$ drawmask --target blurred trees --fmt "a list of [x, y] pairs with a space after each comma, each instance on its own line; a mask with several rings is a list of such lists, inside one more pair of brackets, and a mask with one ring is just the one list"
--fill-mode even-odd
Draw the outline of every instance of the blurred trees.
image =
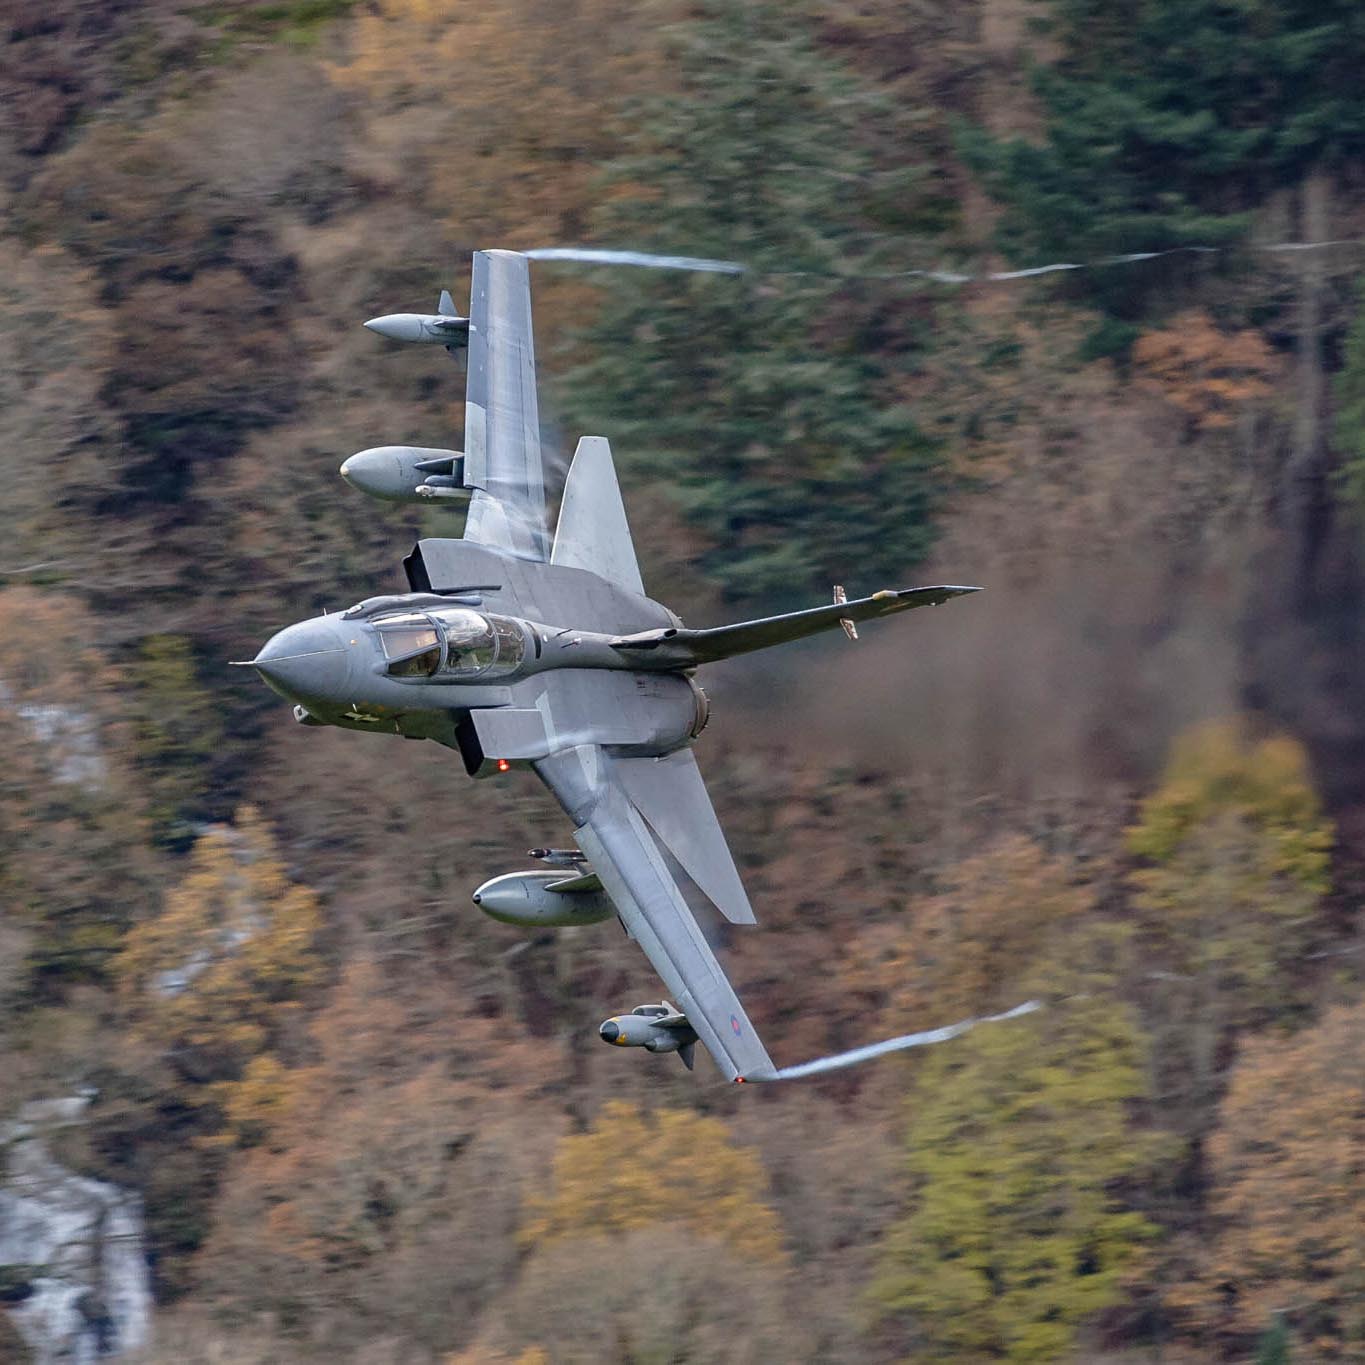
[[545, 1159], [552, 1130], [539, 1137], [514, 1119], [528, 1088], [543, 1083], [545, 1059], [533, 1043], [511, 1045], [490, 1022], [457, 1013], [432, 1016], [399, 1001], [375, 964], [353, 961], [308, 1030], [309, 1062], [288, 1068], [258, 1060], [228, 1095], [227, 1118], [246, 1147], [228, 1167], [211, 1236], [195, 1266], [208, 1299], [271, 1315], [299, 1337], [338, 1345], [366, 1332], [398, 1333], [424, 1351], [450, 1350], [466, 1341], [488, 1287], [511, 1276], [516, 1257], [515, 1226], [521, 1180], [528, 1164]]
[[115, 670], [93, 645], [94, 620], [77, 598], [11, 586], [0, 593], [0, 721], [5, 732], [6, 762], [0, 777], [0, 878], [6, 917], [15, 934], [16, 972], [9, 989], [59, 1000], [73, 983], [102, 980], [124, 932], [156, 896], [158, 870], [139, 793], [127, 761], [127, 736], [118, 711]]
[[625, 470], [669, 489], [699, 534], [703, 567], [732, 597], [836, 581], [897, 580], [930, 546], [930, 514], [940, 491], [935, 445], [896, 398], [895, 380], [924, 312], [857, 275], [886, 266], [888, 239], [912, 253], [915, 206], [927, 174], [913, 156], [913, 119], [818, 45], [810, 16], [758, 0], [707, 6], [668, 36], [675, 88], [640, 102], [631, 112], [623, 152], [607, 164], [596, 234], [612, 245], [741, 261], [752, 274], [615, 273], [581, 341], [590, 357], [566, 377], [561, 397], [578, 429], [610, 432]]
[[623, 1101], [609, 1101], [587, 1133], [563, 1138], [554, 1157], [552, 1190], [533, 1202], [534, 1216], [523, 1232], [527, 1245], [546, 1245], [570, 1237], [613, 1235], [678, 1222], [700, 1236], [731, 1247], [742, 1258], [778, 1263], [783, 1259], [780, 1225], [765, 1197], [762, 1167], [753, 1151], [734, 1146], [722, 1121], [683, 1110], [661, 1109], [650, 1115]]
[[1282, 1314], [1313, 1360], [1362, 1359], [1365, 1347], [1365, 1005], [1332, 1008], [1313, 1026], [1289, 1037], [1264, 1036], [1250, 1040], [1243, 1047], [1219, 1115], [1220, 1125], [1209, 1145], [1213, 1190], [1211, 1209], [1217, 1230], [1206, 1270], [1202, 1320], [1213, 1329], [1253, 1336]]
[[[1302, 0], [1165, 0], [1159, 4], [1055, 0], [1048, 18], [1056, 58], [1034, 69], [1035, 89], [1046, 119], [1045, 139], [997, 138], [976, 131], [963, 138], [968, 157], [1006, 206], [1000, 241], [1012, 256], [1028, 263], [1227, 242], [1247, 227], [1247, 215], [1279, 187], [1297, 186], [1316, 170], [1339, 171], [1365, 147], [1365, 118], [1354, 82], [1365, 51], [1365, 22], [1351, 0], [1317, 4]], [[1081, 285], [1127, 315], [1163, 281], [1161, 270], [1092, 273]]]
[[321, 923], [315, 892], [288, 879], [273, 838], [257, 810], [243, 807], [234, 826], [210, 829], [195, 843], [184, 878], [170, 891], [159, 914], [129, 931], [115, 966], [135, 1031], [163, 1046], [189, 1080], [199, 1083], [237, 1079], [248, 1062], [275, 1043], [287, 1019], [299, 1009], [301, 996], [319, 980], [321, 965], [314, 942]]
[[1151, 1138], [1131, 1128], [1129, 1107], [1144, 1094], [1142, 1033], [1130, 1011], [1112, 997], [1079, 998], [1004, 1025], [984, 1027], [927, 1055], [916, 1074], [905, 1141], [911, 1189], [908, 1211], [887, 1237], [873, 1297], [879, 1315], [899, 1318], [915, 1358], [1048, 1362], [1068, 1357], [1079, 1325], [1119, 1300], [1145, 1243], [1157, 1231], [1140, 1213], [1124, 1206], [1121, 1188], [1150, 1172], [1157, 1153]]
[[192, 832], [191, 818], [206, 814], [205, 803], [213, 758], [221, 751], [224, 739], [222, 721], [214, 696], [198, 681], [191, 644], [184, 636], [154, 635], [144, 638], [129, 669], [134, 711], [133, 754], [150, 792], [151, 815], [164, 839], [183, 844]]
[[[1029, 259], [1235, 238], [1255, 211], [1284, 236], [1350, 235], [1358, 200], [1360, 17], [1343, 1], [1050, 2], [1036, 105], [1018, 94], [1025, 11], [1006, 2], [976, 8], [512, 1], [477, 10], [417, 0], [118, 6], [20, 3], [0, 38], [0, 200], [0, 518], [7, 576], [35, 586], [0, 592], [0, 1105], [78, 1085], [99, 1092], [70, 1161], [142, 1192], [167, 1328], [157, 1357], [301, 1361], [651, 1359], [1049, 1359], [1088, 1351], [1090, 1331], [1127, 1353], [1183, 1330], [1204, 1349], [1321, 1356], [1359, 1356], [1359, 968], [1354, 946], [1356, 700], [1347, 684], [1312, 753], [1343, 830], [1329, 889], [1331, 831], [1298, 743], [1227, 724], [1187, 736], [1134, 818], [1154, 738], [1259, 686], [1245, 651], [1280, 630], [1245, 585], [1275, 576], [1262, 513], [1278, 504], [1287, 435], [1270, 427], [1297, 394], [1280, 350], [1297, 337], [1305, 370], [1341, 365], [1335, 425], [1349, 491], [1365, 484], [1361, 325], [1338, 357], [1323, 300], [1288, 319], [1285, 281], [1209, 280], [1176, 261], [1068, 278], [1146, 327], [1127, 366], [1076, 360], [1094, 313], [1019, 288], [938, 292], [868, 275], [946, 263], [1003, 208], [1002, 241]], [[1047, 996], [1047, 1012], [799, 1091], [718, 1095], [581, 1039], [647, 968], [607, 927], [548, 940], [469, 917], [464, 892], [561, 818], [525, 786], [469, 791], [440, 753], [292, 727], [253, 679], [218, 666], [288, 618], [391, 584], [414, 516], [353, 497], [334, 478], [342, 454], [386, 438], [458, 445], [459, 371], [379, 344], [354, 323], [386, 307], [426, 306], [466, 247], [586, 241], [742, 259], [755, 273], [714, 277], [536, 267], [542, 367], [576, 366], [558, 412], [545, 391], [547, 442], [563, 414], [614, 438], [644, 551], [739, 595], [903, 571], [935, 540], [943, 571], [1034, 591], [933, 657], [865, 640], [898, 705], [886, 716], [799, 663], [759, 693], [776, 720], [733, 700], [708, 772], [767, 929], [734, 937], [729, 965], [777, 1050], [795, 1057]], [[1339, 629], [1309, 662], [1351, 679], [1352, 569], [1340, 567]], [[943, 120], [987, 105], [1005, 141], [966, 138], [976, 179], [947, 148]], [[957, 713], [902, 732], [935, 668], [951, 679]], [[859, 1338], [860, 1290], [878, 1256], [880, 1327]], [[909, 1088], [908, 1199], [889, 1172]], [[1301, 373], [1302, 450], [1328, 412]], [[1165, 674], [1174, 648], [1197, 656], [1195, 696]], [[1058, 728], [1075, 751], [1062, 797], [1049, 764]], [[226, 825], [246, 782], [263, 815]], [[1312, 1019], [1323, 994], [1355, 1003]]]
[[[484, 1337], [512, 1352], [544, 1342], [545, 1361], [610, 1361], [636, 1365], [665, 1360], [764, 1365], [772, 1360], [816, 1360], [802, 1305], [790, 1303], [779, 1268], [682, 1226], [631, 1229], [616, 1236], [565, 1240], [536, 1251], [507, 1293], [492, 1308]], [[684, 1153], [671, 1163], [673, 1169], [690, 1158]], [[469, 1365], [482, 1365], [486, 1357], [474, 1356]]]
[[865, 928], [845, 947], [841, 971], [846, 990], [880, 1010], [879, 1028], [894, 1033], [996, 1012], [1022, 1002], [1026, 980], [1034, 990], [1048, 974], [1040, 960], [1058, 955], [1062, 938], [1076, 933], [1077, 925], [1094, 907], [1093, 891], [1077, 883], [1075, 870], [1059, 859], [1049, 858], [1032, 839], [1010, 835], [943, 871], [941, 889], [914, 902], [902, 916]]
[[1232, 720], [1200, 726], [1176, 740], [1160, 786], [1142, 803], [1138, 821], [1128, 832], [1128, 846], [1146, 862], [1132, 873], [1135, 906], [1143, 913], [1157, 1000], [1156, 1054], [1169, 1114], [1183, 1111], [1190, 1132], [1199, 1132], [1212, 1118], [1224, 1045], [1231, 1029], [1292, 1015], [1304, 1005], [1298, 960], [1312, 941], [1318, 904], [1326, 891], [1333, 826], [1323, 816], [1302, 746], [1287, 736], [1251, 737], [1242, 721]]
[[1356, 511], [1357, 517], [1365, 517], [1365, 279], [1357, 283], [1357, 311], [1344, 342], [1342, 367], [1336, 379], [1337, 410], [1335, 419], [1334, 438], [1340, 457], [1339, 486]]
[[588, 0], [568, 7], [527, 0], [469, 9], [421, 0], [385, 0], [359, 14], [349, 36], [349, 59], [330, 68], [341, 88], [362, 96], [370, 137], [357, 151], [358, 168], [365, 176], [400, 183], [422, 203], [437, 210], [465, 247], [532, 247], [573, 243], [582, 235], [597, 166], [619, 149], [619, 133], [611, 112], [626, 95], [651, 87], [663, 74], [655, 32], [677, 9], [670, 0], [635, 5], [618, 0]]
[[1272, 391], [1270, 380], [1276, 371], [1273, 354], [1257, 330], [1247, 329], [1229, 335], [1219, 330], [1208, 315], [1195, 310], [1174, 317], [1165, 328], [1144, 333], [1133, 346], [1133, 359], [1140, 385], [1157, 393], [1188, 417], [1192, 429], [1204, 431], [1230, 427], [1245, 403], [1268, 396]]

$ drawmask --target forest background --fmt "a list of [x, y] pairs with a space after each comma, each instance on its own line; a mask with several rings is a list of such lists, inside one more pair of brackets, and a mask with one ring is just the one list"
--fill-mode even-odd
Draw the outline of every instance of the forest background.
[[[60, 1137], [66, 1162], [143, 1197], [157, 1301], [155, 1361], [1084, 1361], [1365, 1360], [1365, 726], [1362, 529], [1365, 506], [1364, 10], [1352, 0], [558, 0], [10, 0], [0, 21], [0, 718], [0, 1119], [31, 1099], [89, 1092], [89, 1123]], [[471, 786], [444, 750], [299, 727], [254, 677], [226, 668], [288, 621], [390, 589], [414, 534], [457, 533], [459, 518], [380, 507], [336, 479], [347, 453], [386, 441], [460, 447], [461, 375], [444, 357], [385, 347], [359, 321], [464, 292], [469, 250], [583, 244], [732, 257], [754, 268], [739, 278], [538, 265], [533, 280], [546, 431], [560, 458], [583, 430], [612, 438], [648, 584], [697, 625], [912, 582], [977, 582], [989, 591], [926, 616], [713, 671], [715, 718], [698, 751], [761, 919], [728, 944], [735, 981], [781, 1062], [1042, 997], [1048, 1009], [935, 1049], [799, 1087], [741, 1091], [595, 1042], [597, 1022], [658, 992], [647, 964], [612, 926], [529, 937], [478, 915], [469, 889], [569, 833], [553, 803], [524, 779]], [[1015, 267], [1196, 246], [1221, 248], [1019, 283], [946, 286], [903, 272]], [[32, 1266], [0, 1268], [0, 1298], [19, 1299]]]

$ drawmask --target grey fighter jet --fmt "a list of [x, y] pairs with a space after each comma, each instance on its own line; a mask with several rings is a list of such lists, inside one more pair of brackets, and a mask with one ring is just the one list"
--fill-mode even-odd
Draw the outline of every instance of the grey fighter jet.
[[830, 605], [738, 624], [696, 630], [645, 592], [607, 439], [588, 435], [577, 444], [552, 536], [543, 478], [527, 257], [495, 249], [474, 254], [470, 316], [459, 319], [446, 293], [435, 315], [396, 314], [364, 324], [384, 337], [468, 349], [465, 450], [386, 446], [354, 454], [340, 469], [347, 482], [373, 496], [394, 501], [468, 501], [464, 537], [422, 539], [404, 562], [410, 592], [381, 596], [285, 628], [250, 662], [303, 722], [435, 741], [458, 752], [472, 778], [529, 767], [556, 797], [576, 828], [576, 848], [536, 851], [547, 867], [495, 877], [473, 893], [476, 905], [500, 920], [531, 927], [585, 924], [617, 916], [666, 984], [670, 999], [607, 1019], [599, 1035], [610, 1044], [678, 1054], [689, 1067], [699, 1039], [730, 1081], [767, 1081], [847, 1064], [884, 1048], [937, 1040], [963, 1025], [781, 1070], [775, 1067], [689, 906], [701, 896], [734, 925], [756, 921], [691, 748], [707, 723], [709, 703], [695, 675], [702, 665], [834, 629], [856, 638], [856, 623], [940, 603], [977, 589], [955, 585], [884, 591], [852, 600], [838, 588]]

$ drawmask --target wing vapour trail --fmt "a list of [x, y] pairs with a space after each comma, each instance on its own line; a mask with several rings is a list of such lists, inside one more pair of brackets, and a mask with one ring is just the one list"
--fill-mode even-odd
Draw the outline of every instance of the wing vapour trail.
[[522, 254], [533, 260], [565, 260], [604, 264], [713, 273], [741, 274], [749, 269], [740, 262], [694, 257], [661, 255], [636, 251], [588, 248], [555, 247], [529, 250]]
[[522, 254], [533, 260], [566, 261], [728, 274], [758, 273], [766, 278], [907, 279], [918, 278], [949, 285], [960, 285], [1019, 281], [1051, 274], [1140, 263], [1181, 254], [1219, 255], [1235, 249], [1274, 254], [1305, 252], [1338, 247], [1365, 245], [1363, 239], [1338, 239], [1325, 241], [1248, 244], [1237, 248], [1202, 245], [1182, 246], [1160, 250], [1128, 253], [1079, 262], [1056, 262], [1006, 271], [971, 273], [930, 269], [878, 272], [756, 271], [739, 261], [664, 255], [628, 250], [564, 247], [531, 249]]
[[947, 1041], [962, 1035], [981, 1024], [1005, 1021], [1042, 1009], [1042, 1002], [1035, 998], [1000, 1014], [970, 1019], [936, 1029], [904, 1035], [866, 1046], [793, 1066], [778, 1069], [772, 1076], [764, 1079], [777, 1080], [798, 1079], [842, 1069], [885, 1054]]

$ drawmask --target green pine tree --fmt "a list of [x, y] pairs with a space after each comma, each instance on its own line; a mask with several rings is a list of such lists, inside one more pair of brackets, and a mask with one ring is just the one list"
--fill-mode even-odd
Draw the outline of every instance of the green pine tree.
[[1337, 411], [1335, 425], [1335, 441], [1340, 458], [1338, 474], [1340, 491], [1345, 499], [1365, 518], [1365, 278], [1357, 290], [1361, 305], [1345, 340], [1343, 363], [1336, 380]]
[[1291, 1365], [1290, 1341], [1287, 1327], [1283, 1317], [1277, 1314], [1272, 1325], [1259, 1340], [1255, 1365]]
[[669, 489], [704, 540], [702, 564], [734, 597], [838, 578], [859, 586], [898, 583], [931, 543], [930, 517], [941, 483], [935, 447], [897, 398], [894, 353], [913, 348], [904, 295], [891, 304], [887, 285], [849, 278], [887, 257], [887, 241], [903, 248], [920, 209], [929, 214], [930, 181], [916, 170], [887, 169], [894, 156], [905, 162], [904, 124], [893, 105], [823, 50], [800, 12], [761, 0], [703, 5], [700, 16], [672, 33], [678, 88], [636, 110], [624, 155], [606, 168], [606, 202], [598, 223], [600, 238], [615, 245], [740, 260], [753, 268], [745, 275], [618, 272], [605, 280], [604, 305], [579, 343], [590, 357], [566, 377], [564, 402], [578, 429], [608, 433], [633, 477]]
[[[1271, 190], [1300, 184], [1315, 169], [1331, 172], [1365, 151], [1365, 106], [1357, 76], [1365, 56], [1365, 12], [1351, 0], [1053, 0], [1051, 25], [1061, 56], [1033, 73], [1046, 121], [1042, 144], [970, 130], [961, 137], [965, 153], [1006, 207], [1000, 243], [1014, 258], [1030, 262], [1229, 242], [1237, 238]], [[1093, 272], [1087, 285], [1115, 313], [1135, 314], [1162, 273], [1150, 270]]]

